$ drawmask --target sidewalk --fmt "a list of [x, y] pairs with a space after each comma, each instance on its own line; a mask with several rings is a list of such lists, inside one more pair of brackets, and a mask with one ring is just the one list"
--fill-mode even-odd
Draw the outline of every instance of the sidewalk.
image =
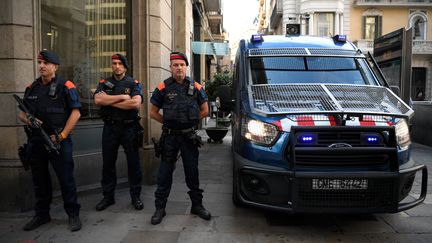
[[[142, 192], [144, 207], [142, 211], [135, 211], [130, 203], [128, 188], [116, 190], [116, 204], [101, 212], [94, 211], [95, 206], [101, 198], [101, 193], [79, 195], [79, 201], [82, 205], [81, 216], [83, 227], [79, 232], [70, 232], [67, 227], [67, 218], [60, 198], [56, 198], [52, 205], [51, 213], [52, 221], [29, 233], [20, 229], [31, 217], [33, 212], [17, 214], [0, 213], [0, 243], [16, 242], [78, 242], [82, 243], [141, 242], [177, 242], [181, 243], [206, 242], [328, 242], [372, 242], [395, 241], [432, 242], [432, 201], [430, 196], [425, 203], [414, 209], [399, 214], [372, 216], [352, 216], [317, 215], [294, 217], [289, 217], [282, 215], [270, 215], [263, 211], [250, 208], [237, 208], [231, 203], [232, 164], [230, 148], [231, 138], [229, 133], [222, 144], [207, 143], [207, 136], [204, 130], [200, 130], [205, 144], [200, 151], [200, 172], [201, 186], [204, 190], [204, 205], [211, 212], [213, 217], [209, 222], [189, 214], [191, 204], [187, 193], [181, 160], [174, 174], [174, 182], [167, 207], [167, 215], [160, 225], [150, 225], [150, 219], [154, 209], [154, 186], [144, 186]], [[427, 163], [431, 172], [432, 148], [414, 143], [413, 157], [423, 163]], [[432, 185], [429, 181], [429, 193]]]
[[[230, 138], [225, 138], [223, 144], [210, 144], [206, 142], [208, 138], [204, 130], [199, 131], [205, 144], [200, 150], [200, 179], [201, 187], [204, 191], [204, 204], [211, 212], [214, 217], [209, 221], [205, 221], [189, 213], [191, 205], [189, 197], [187, 193], [188, 189], [184, 181], [184, 174], [181, 161], [180, 160], [174, 174], [173, 185], [167, 207], [167, 215], [160, 225], [154, 226], [150, 224], [150, 218], [154, 211], [154, 196], [155, 186], [148, 186], [144, 185], [141, 196], [144, 203], [144, 210], [136, 211], [130, 203], [129, 188], [120, 189], [116, 190], [116, 204], [101, 212], [97, 212], [94, 208], [103, 195], [96, 193], [79, 195], [79, 202], [82, 206], [80, 215], [83, 225], [81, 231], [71, 233], [68, 229], [68, 219], [63, 209], [61, 198], [55, 198], [50, 212], [53, 221], [44, 225], [33, 231], [27, 232], [20, 229], [32, 217], [33, 211], [15, 214], [4, 213], [0, 214], [0, 242], [18, 242], [32, 239], [38, 242], [153, 242], [203, 242], [209, 232], [215, 232], [215, 218], [222, 215], [251, 215], [255, 214], [244, 209], [236, 209], [231, 202], [231, 187], [232, 177], [230, 153]], [[205, 234], [200, 236], [200, 232]]]

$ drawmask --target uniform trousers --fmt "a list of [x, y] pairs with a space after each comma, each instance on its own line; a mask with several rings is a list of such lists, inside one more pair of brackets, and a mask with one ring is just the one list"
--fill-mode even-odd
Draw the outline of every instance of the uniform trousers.
[[29, 161], [32, 173], [33, 187], [36, 201], [35, 204], [35, 213], [40, 216], [49, 214], [50, 206], [52, 199], [52, 187], [51, 176], [48, 168], [50, 163], [57, 176], [61, 191], [64, 204], [64, 209], [69, 216], [74, 215], [79, 215], [80, 206], [77, 201], [76, 185], [73, 173], [74, 167], [74, 163], [72, 155], [72, 141], [70, 136], [61, 142], [60, 154], [58, 155], [48, 152], [44, 145], [42, 137], [38, 136], [34, 136], [29, 139], [29, 146], [31, 146], [31, 155]]
[[111, 123], [105, 122], [103, 129], [102, 142], [103, 169], [102, 174], [102, 188], [104, 197], [110, 199], [114, 199], [114, 193], [117, 182], [116, 169], [116, 164], [119, 146], [122, 145], [126, 156], [128, 169], [128, 177], [130, 188], [130, 192], [131, 198], [139, 198], [141, 191], [141, 187], [142, 175], [140, 166], [139, 153], [137, 142], [137, 128], [135, 123], [130, 123], [126, 124], [120, 123]]
[[180, 152], [182, 159], [186, 182], [189, 189], [188, 193], [192, 202], [192, 206], [197, 206], [202, 205], [203, 191], [199, 187], [198, 159], [199, 155], [198, 146], [190, 139], [189, 139], [187, 134], [180, 135], [166, 134], [163, 143], [163, 149], [161, 162], [158, 173], [157, 180], [157, 188], [154, 194], [155, 196], [155, 207], [158, 209], [165, 208], [172, 184], [172, 176], [176, 163], [166, 157], [167, 155], [172, 156], [176, 156]]

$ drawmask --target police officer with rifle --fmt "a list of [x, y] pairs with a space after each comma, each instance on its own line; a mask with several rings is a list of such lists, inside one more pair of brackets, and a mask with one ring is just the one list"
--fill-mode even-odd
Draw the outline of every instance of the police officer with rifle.
[[28, 137], [27, 144], [21, 149], [21, 153], [30, 166], [33, 180], [33, 187], [36, 201], [35, 206], [35, 216], [22, 228], [27, 231], [35, 229], [41, 225], [47, 223], [51, 220], [49, 213], [50, 205], [52, 198], [52, 188], [51, 177], [48, 168], [49, 162], [58, 178], [64, 203], [64, 208], [69, 217], [69, 228], [72, 232], [82, 229], [79, 214], [80, 206], [77, 201], [76, 186], [73, 173], [74, 165], [72, 154], [72, 142], [70, 134], [80, 117], [80, 110], [81, 106], [78, 93], [74, 84], [56, 75], [56, 71], [60, 63], [59, 57], [55, 52], [44, 50], [38, 55], [38, 68], [40, 76], [26, 88], [23, 100], [14, 95], [22, 111], [19, 115], [19, 119], [27, 125], [26, 129]]
[[[24, 102], [20, 97], [13, 93], [13, 96], [17, 102], [19, 109], [25, 113], [26, 117], [30, 121], [30, 126], [24, 126], [27, 137], [31, 136], [31, 132], [30, 128], [35, 129], [40, 134], [43, 141], [47, 150], [52, 153], [59, 155], [59, 145], [54, 143], [42, 127], [40, 120], [36, 119], [33, 115], [28, 109]], [[30, 155], [29, 151], [30, 147], [27, 143], [22, 146], [20, 146], [19, 151], [19, 156], [25, 170], [30, 170], [30, 165], [29, 161], [30, 159]], [[59, 135], [55, 130], [57, 136]]]
[[[172, 76], [159, 84], [155, 90], [151, 98], [152, 105], [150, 115], [150, 117], [163, 124], [162, 129], [162, 135], [160, 141], [152, 141], [155, 143], [156, 153], [161, 153], [161, 162], [158, 173], [157, 180], [157, 188], [155, 192], [155, 204], [156, 210], [151, 219], [151, 223], [155, 225], [160, 223], [166, 214], [165, 209], [172, 183], [172, 176], [179, 151], [182, 158], [187, 187], [191, 190], [188, 193], [192, 202], [191, 213], [196, 215], [208, 221], [211, 217], [210, 212], [205, 209], [202, 204], [203, 190], [199, 188], [198, 160], [199, 154], [198, 147], [202, 144], [200, 137], [195, 133], [200, 120], [208, 115], [208, 99], [201, 85], [186, 76], [186, 71], [188, 64], [187, 58], [183, 53], [173, 52], [170, 56], [170, 67]], [[158, 112], [163, 109], [163, 115]]]

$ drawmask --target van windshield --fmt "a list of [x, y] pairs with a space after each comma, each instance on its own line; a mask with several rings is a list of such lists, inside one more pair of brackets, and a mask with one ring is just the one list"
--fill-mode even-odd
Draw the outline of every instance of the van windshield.
[[376, 85], [377, 82], [367, 66], [364, 58], [342, 57], [320, 57], [267, 57], [251, 58], [250, 63], [251, 75], [253, 84], [277, 84], [318, 83], [337, 84]]

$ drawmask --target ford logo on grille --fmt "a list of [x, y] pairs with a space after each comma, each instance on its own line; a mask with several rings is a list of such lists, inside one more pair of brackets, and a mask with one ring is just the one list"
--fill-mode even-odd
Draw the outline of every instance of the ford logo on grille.
[[330, 148], [341, 148], [352, 147], [352, 145], [345, 143], [334, 143], [328, 146]]

